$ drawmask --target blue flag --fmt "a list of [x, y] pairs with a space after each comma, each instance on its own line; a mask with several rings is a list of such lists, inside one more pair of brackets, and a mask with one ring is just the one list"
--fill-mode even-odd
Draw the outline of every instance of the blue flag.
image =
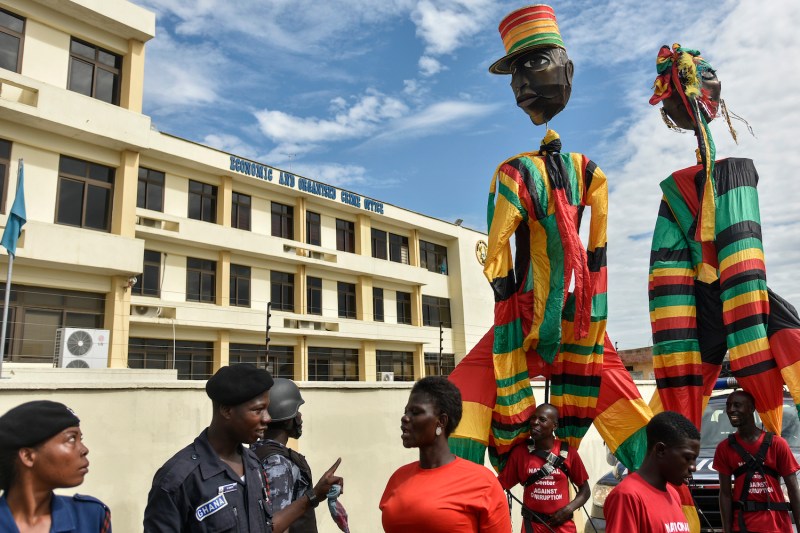
[[15, 199], [11, 208], [6, 225], [0, 244], [5, 247], [10, 255], [16, 255], [17, 242], [22, 230], [22, 226], [26, 223], [26, 214], [24, 192], [24, 183], [23, 160], [20, 158], [18, 168], [18, 179]]

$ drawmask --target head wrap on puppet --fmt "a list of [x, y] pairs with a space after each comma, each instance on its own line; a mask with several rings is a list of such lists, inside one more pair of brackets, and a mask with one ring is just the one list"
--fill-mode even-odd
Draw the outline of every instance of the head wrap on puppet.
[[713, 174], [716, 148], [707, 122], [717, 116], [718, 104], [709, 97], [708, 91], [703, 88], [701, 79], [703, 71], [713, 71], [711, 65], [701, 57], [699, 51], [682, 47], [676, 43], [671, 48], [665, 45], [661, 47], [657, 56], [656, 65], [658, 75], [654, 83], [654, 93], [649, 101], [652, 106], [670, 97], [675, 91], [682, 101], [695, 127], [695, 134], [697, 138], [700, 161], [705, 171], [700, 210], [696, 227], [695, 239], [701, 242], [713, 241], [715, 237], [715, 219], [716, 207]]

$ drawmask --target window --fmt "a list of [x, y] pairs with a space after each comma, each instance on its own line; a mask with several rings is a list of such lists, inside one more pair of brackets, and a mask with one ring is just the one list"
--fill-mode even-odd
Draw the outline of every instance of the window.
[[308, 211], [306, 213], [306, 243], [312, 245], [321, 246], [321, 217], [319, 213]]
[[251, 277], [251, 268], [247, 266], [232, 264], [230, 266], [230, 305], [235, 306], [250, 307]]
[[209, 342], [187, 341], [175, 341], [163, 339], [148, 339], [130, 337], [128, 351], [128, 368], [155, 369], [165, 369], [176, 368], [178, 372], [178, 379], [186, 379], [205, 380], [211, 377], [213, 370], [213, 344]]
[[420, 266], [431, 272], [448, 275], [447, 256], [447, 248], [444, 246], [420, 240], [419, 242], [420, 248]]
[[269, 356], [264, 345], [254, 344], [231, 343], [229, 349], [229, 364], [248, 363], [253, 364], [259, 368], [266, 369], [275, 377], [294, 379], [294, 348], [290, 346], [269, 345]]
[[131, 289], [131, 293], [143, 296], [160, 297], [161, 253], [156, 251], [144, 250], [144, 256], [143, 271], [137, 278], [136, 282]]
[[450, 299], [423, 295], [422, 302], [423, 325], [438, 327], [441, 322], [442, 327], [451, 328], [450, 305]]
[[271, 271], [271, 303], [273, 309], [278, 310], [294, 312], [294, 274], [274, 271]]
[[309, 380], [314, 381], [358, 381], [359, 377], [358, 356], [358, 349], [353, 349], [310, 347], [308, 349]]
[[189, 187], [188, 218], [212, 223], [216, 223], [217, 205], [217, 187], [209, 184], [190, 180]]
[[397, 314], [397, 323], [402, 324], [412, 324], [411, 311], [411, 295], [412, 294], [398, 291], [396, 292]]
[[231, 226], [234, 228], [250, 231], [251, 229], [251, 196], [239, 193], [232, 192]]
[[409, 264], [409, 244], [408, 237], [398, 235], [389, 233], [389, 259], [394, 262], [405, 264]]
[[413, 364], [413, 352], [376, 350], [377, 373], [377, 377], [380, 381], [381, 372], [393, 372], [395, 381], [414, 381]]
[[164, 187], [165, 183], [165, 174], [162, 172], [140, 167], [138, 173], [137, 207], [157, 211], [163, 212]]
[[[52, 289], [40, 287], [12, 284], [9, 299], [9, 312], [6, 342], [5, 360], [10, 361], [52, 364], [56, 350], [55, 339], [57, 329], [65, 327], [88, 328], [102, 328], [104, 322], [105, 298], [103, 294]], [[0, 301], [5, 299], [6, 284], [2, 283], [0, 287]]]
[[428, 376], [438, 375], [443, 376], [447, 376], [455, 369], [455, 361], [454, 354], [448, 354], [444, 353], [440, 355], [437, 353], [424, 353], [425, 371], [425, 375]]
[[384, 322], [384, 298], [383, 289], [379, 288], [373, 287], [373, 321]]
[[115, 105], [119, 104], [120, 75], [122, 62], [122, 57], [111, 52], [73, 38], [70, 47], [70, 60], [68, 89]]
[[338, 282], [337, 286], [338, 300], [338, 316], [341, 318], [356, 318], [357, 313], [356, 308], [356, 288], [355, 284], [342, 282]]
[[11, 150], [12, 142], [0, 139], [0, 213], [6, 213], [6, 203], [8, 179], [10, 164]]
[[354, 222], [338, 219], [336, 219], [337, 250], [343, 251], [351, 253], [355, 253], [355, 227]]
[[0, 9], [0, 68], [19, 73], [21, 64], [22, 41], [24, 37], [25, 23], [25, 19], [19, 16], [4, 10]]
[[373, 228], [371, 231], [371, 238], [372, 258], [384, 259], [384, 260], [388, 258], [387, 253], [387, 232], [379, 230]]
[[187, 276], [186, 299], [188, 301], [214, 303], [216, 298], [216, 261], [191, 258], [187, 258]]
[[307, 314], [320, 315], [322, 314], [322, 280], [319, 278], [307, 276]]
[[271, 209], [272, 236], [294, 240], [293, 207], [275, 202], [271, 202]]
[[115, 171], [113, 168], [61, 155], [59, 166], [59, 177], [56, 218], [56, 223], [105, 231], [109, 231]]

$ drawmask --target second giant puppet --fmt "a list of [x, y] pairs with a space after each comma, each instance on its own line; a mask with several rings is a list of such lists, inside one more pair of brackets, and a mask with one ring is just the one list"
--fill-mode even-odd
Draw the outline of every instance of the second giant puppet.
[[720, 113], [731, 123], [721, 95], [721, 85], [711, 65], [697, 51], [676, 45], [662, 47], [657, 58], [657, 76], [650, 104], [662, 103], [663, 120], [672, 129], [693, 130], [697, 139], [699, 164], [675, 172], [660, 183], [663, 195], [653, 238], [650, 263], [650, 310], [654, 344], [654, 370], [663, 409], [680, 411], [699, 427], [706, 402], [727, 351], [732, 370], [742, 387], [753, 395], [767, 430], [781, 434], [783, 384], [787, 384], [796, 405], [800, 405], [800, 321], [794, 308], [767, 287], [757, 188], [758, 176], [752, 159], [732, 158], [715, 161], [715, 146], [708, 123]]
[[[488, 209], [489, 243], [483, 270], [493, 289], [495, 300], [494, 326], [449, 376], [462, 392], [465, 415], [449, 441], [455, 454], [482, 463], [487, 446], [492, 464], [501, 471], [512, 447], [528, 437], [528, 421], [536, 406], [529, 377], [542, 375], [552, 381], [551, 401], [559, 410], [558, 436], [577, 447], [593, 420], [612, 451], [629, 467], [637, 468], [645, 452], [644, 427], [651, 414], [606, 336], [606, 253], [607, 181], [597, 164], [581, 153], [562, 153], [559, 135], [548, 128], [538, 150], [519, 154], [499, 164], [491, 183]], [[499, 29], [507, 54], [490, 67], [491, 73], [511, 75], [511, 85], [516, 102], [536, 126], [545, 124], [565, 107], [570, 97], [573, 71], [551, 6], [535, 5], [516, 10], [502, 20]], [[582, 244], [578, 230], [586, 207], [590, 208], [589, 246]], [[517, 249], [512, 252], [512, 237]]]

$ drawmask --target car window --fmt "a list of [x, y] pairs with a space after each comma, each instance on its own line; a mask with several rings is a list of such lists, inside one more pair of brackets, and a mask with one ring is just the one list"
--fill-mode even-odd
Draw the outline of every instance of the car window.
[[[716, 448], [717, 444], [735, 432], [729, 421], [725, 411], [724, 397], [720, 397], [722, 401], [710, 402], [703, 416], [701, 436], [701, 448]], [[787, 441], [790, 447], [794, 449], [800, 448], [800, 421], [795, 405], [784, 405], [782, 435]], [[761, 420], [756, 412], [756, 424], [761, 427]]]

